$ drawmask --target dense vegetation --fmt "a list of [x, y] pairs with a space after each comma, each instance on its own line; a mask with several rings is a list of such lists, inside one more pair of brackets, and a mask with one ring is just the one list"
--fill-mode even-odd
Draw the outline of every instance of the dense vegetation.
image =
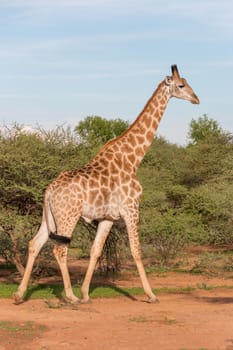
[[[160, 136], [155, 138], [138, 171], [138, 176], [144, 188], [140, 209], [140, 228], [142, 245], [146, 255], [154, 256], [154, 260], [166, 265], [184, 245], [192, 244], [225, 245], [233, 245], [233, 139], [231, 134], [222, 130], [217, 122], [204, 115], [197, 120], [191, 120], [188, 136], [189, 140], [188, 146], [180, 146], [170, 143]], [[38, 129], [36, 133], [26, 134], [20, 126], [14, 126], [0, 134], [0, 257], [7, 262], [13, 262], [20, 273], [23, 273], [28, 240], [37, 230], [40, 224], [44, 189], [61, 171], [80, 167], [92, 158], [104, 142], [120, 134], [129, 124], [119, 119], [109, 121], [97, 116], [92, 116], [79, 123], [75, 129], [60, 127], [50, 132]], [[124, 243], [127, 238], [123, 222], [117, 222], [106, 243], [104, 253], [100, 261], [102, 268], [118, 268], [122, 254], [126, 252]], [[95, 233], [95, 223], [88, 225], [80, 222], [74, 234], [72, 245], [76, 250], [78, 256], [88, 256], [91, 242]], [[46, 259], [47, 254], [51, 254], [51, 241], [41, 256]]]

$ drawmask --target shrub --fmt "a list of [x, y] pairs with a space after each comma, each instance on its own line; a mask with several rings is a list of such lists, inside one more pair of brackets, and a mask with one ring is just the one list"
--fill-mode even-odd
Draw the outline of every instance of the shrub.
[[175, 258], [177, 254], [181, 251], [187, 242], [187, 229], [186, 224], [182, 216], [178, 216], [174, 215], [170, 210], [162, 215], [154, 212], [153, 219], [153, 224], [151, 219], [150, 225], [144, 228], [143, 237], [146, 243], [150, 245], [153, 249], [159, 260], [162, 265], [168, 265], [171, 259]]
[[196, 217], [199, 222], [206, 230], [206, 241], [202, 243], [217, 244], [233, 244], [233, 229], [232, 231], [233, 223], [233, 184], [223, 182], [221, 183], [212, 183], [201, 186], [195, 190], [192, 191], [186, 199], [184, 204], [186, 213], [190, 213]]

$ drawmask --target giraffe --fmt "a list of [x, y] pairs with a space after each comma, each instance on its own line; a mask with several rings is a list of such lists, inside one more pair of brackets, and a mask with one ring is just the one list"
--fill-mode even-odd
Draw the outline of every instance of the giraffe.
[[[95, 157], [86, 165], [78, 170], [62, 172], [46, 189], [44, 199], [44, 205], [41, 225], [36, 235], [29, 243], [29, 253], [24, 275], [17, 291], [14, 295], [15, 304], [21, 303], [29, 281], [34, 262], [42, 247], [49, 237], [55, 241], [53, 252], [61, 271], [66, 299], [72, 303], [89, 301], [89, 288], [96, 264], [101, 253], [106, 239], [115, 220], [122, 218], [126, 225], [132, 255], [136, 264], [144, 291], [148, 298], [148, 302], [156, 302], [157, 298], [153, 292], [146, 275], [142, 261], [140, 247], [138, 227], [139, 223], [139, 202], [142, 191], [142, 187], [136, 177], [136, 171], [153, 139], [163, 114], [170, 98], [174, 97], [187, 100], [194, 104], [199, 104], [199, 100], [184, 78], [180, 77], [177, 66], [171, 65], [172, 75], [165, 78], [158, 86], [140, 114], [130, 127], [118, 137], [106, 143]], [[77, 298], [73, 293], [67, 263], [67, 253], [73, 230], [81, 216], [87, 223], [97, 219], [98, 223], [97, 233], [91, 249], [89, 263], [81, 289], [82, 299]]]

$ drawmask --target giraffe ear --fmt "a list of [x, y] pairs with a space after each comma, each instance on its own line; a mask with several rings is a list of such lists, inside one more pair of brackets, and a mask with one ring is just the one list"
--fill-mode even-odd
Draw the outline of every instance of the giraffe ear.
[[165, 82], [167, 86], [171, 85], [172, 81], [172, 77], [168, 76], [165, 78]]
[[178, 70], [177, 65], [172, 65], [171, 68], [172, 72], [172, 76], [175, 78], [180, 79], [179, 71]]

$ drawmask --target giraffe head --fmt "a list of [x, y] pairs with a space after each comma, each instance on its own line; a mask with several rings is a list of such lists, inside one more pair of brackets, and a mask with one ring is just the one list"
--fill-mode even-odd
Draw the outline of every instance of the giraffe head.
[[194, 92], [185, 79], [180, 77], [177, 66], [172, 64], [171, 68], [172, 72], [172, 76], [166, 78], [165, 81], [166, 85], [169, 87], [171, 96], [174, 97], [187, 100], [194, 104], [198, 104], [200, 103], [198, 98]]

